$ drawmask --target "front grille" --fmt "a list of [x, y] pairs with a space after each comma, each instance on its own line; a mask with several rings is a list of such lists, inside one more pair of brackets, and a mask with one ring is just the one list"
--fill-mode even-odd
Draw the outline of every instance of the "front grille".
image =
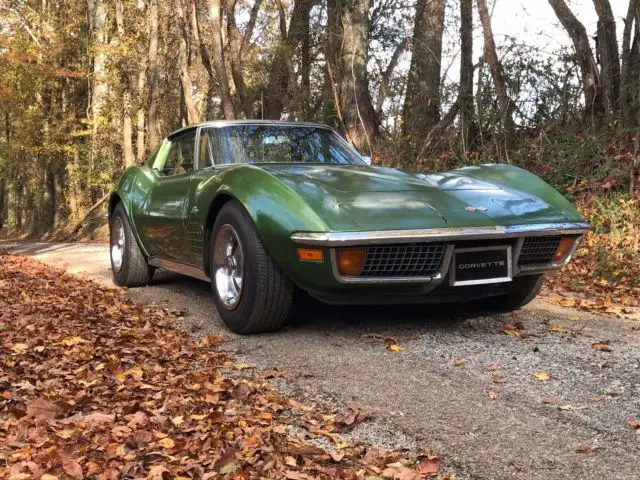
[[539, 265], [551, 263], [554, 256], [558, 250], [561, 239], [559, 236], [542, 236], [540, 237], [531, 237], [525, 238], [518, 261], [519, 266]]
[[394, 245], [369, 247], [364, 267], [361, 274], [362, 277], [378, 277], [382, 278], [405, 277], [428, 277], [436, 275], [440, 271], [445, 249], [445, 244], [404, 244], [400, 245]]

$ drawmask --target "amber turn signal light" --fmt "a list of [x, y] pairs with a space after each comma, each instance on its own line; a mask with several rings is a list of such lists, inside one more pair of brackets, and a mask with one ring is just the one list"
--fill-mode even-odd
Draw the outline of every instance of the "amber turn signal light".
[[563, 237], [560, 242], [558, 249], [555, 254], [553, 258], [553, 262], [557, 262], [561, 261], [566, 258], [569, 253], [573, 247], [576, 241], [576, 237]]
[[316, 262], [323, 262], [324, 258], [323, 255], [323, 251], [319, 249], [303, 249], [301, 248], [297, 250], [299, 261]]
[[341, 275], [348, 276], [359, 276], [363, 269], [366, 259], [367, 253], [367, 249], [361, 248], [346, 248], [337, 250], [338, 269]]

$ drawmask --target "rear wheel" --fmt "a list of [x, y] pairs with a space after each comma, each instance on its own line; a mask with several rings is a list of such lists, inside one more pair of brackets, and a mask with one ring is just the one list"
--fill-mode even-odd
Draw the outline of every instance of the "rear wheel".
[[248, 334], [272, 331], [280, 329], [290, 312], [294, 287], [266, 251], [252, 221], [241, 205], [234, 201], [229, 201], [223, 206], [216, 219], [212, 232], [210, 250], [210, 271], [214, 301], [219, 314], [226, 326], [235, 333]]
[[146, 260], [138, 245], [134, 234], [132, 230], [122, 204], [118, 204], [114, 210], [109, 224], [110, 230], [110, 251], [111, 265], [114, 282], [116, 285], [126, 287], [135, 287], [147, 285], [151, 280], [155, 272], [155, 268], [148, 265]]

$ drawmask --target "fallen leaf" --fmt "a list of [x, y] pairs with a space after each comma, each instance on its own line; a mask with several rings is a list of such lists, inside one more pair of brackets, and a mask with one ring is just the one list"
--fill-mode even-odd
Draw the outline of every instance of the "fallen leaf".
[[583, 407], [577, 407], [567, 404], [565, 405], [558, 406], [558, 409], [562, 411], [577, 411], [585, 408]]
[[598, 402], [602, 400], [602, 397], [600, 396], [591, 396], [593, 397], [589, 397], [589, 400], [593, 402]]
[[28, 351], [28, 345], [23, 343], [18, 343], [14, 345], [13, 344], [12, 350], [16, 353], [21, 354], [19, 353], [24, 353], [27, 349]]
[[150, 467], [149, 472], [147, 476], [147, 480], [163, 480], [163, 473], [168, 472], [167, 468], [163, 465], [154, 465]]
[[171, 438], [167, 437], [158, 441], [157, 443], [161, 446], [166, 449], [171, 449], [175, 447], [175, 443]]
[[539, 381], [548, 381], [550, 377], [549, 373], [547, 372], [539, 372], [535, 374], [535, 378]]
[[57, 431], [56, 430], [56, 435], [61, 438], [65, 439], [69, 439], [70, 438], [75, 434], [75, 430], [69, 429], [65, 429]]
[[454, 366], [461, 366], [466, 363], [466, 360], [462, 359], [458, 359], [454, 361]]
[[488, 393], [488, 397], [491, 399], [496, 399], [497, 397], [497, 393], [493, 391], [489, 391]]
[[586, 447], [588, 448], [583, 448], [575, 450], [576, 453], [588, 454], [595, 453], [601, 450], [603, 448], [601, 447]]
[[153, 440], [153, 436], [150, 431], [144, 430], [139, 430], [135, 432], [134, 436], [134, 440], [138, 446], [142, 446], [147, 444], [151, 442]]
[[590, 348], [606, 352], [611, 352], [612, 350], [608, 345], [606, 341], [602, 341], [604, 342], [597, 342], [592, 344]]
[[404, 348], [397, 344], [393, 344], [388, 347], [388, 349], [391, 351], [398, 352], [404, 350]]
[[339, 452], [329, 452], [330, 455], [334, 461], [339, 462], [344, 458], [345, 454], [344, 450]]
[[76, 479], [80, 479], [84, 478], [81, 466], [77, 461], [69, 457], [64, 457], [62, 461], [62, 465], [64, 472]]
[[27, 402], [26, 407], [26, 411], [27, 415], [43, 420], [48, 419], [53, 419], [63, 411], [58, 405], [43, 399], [36, 399], [31, 401]]
[[174, 424], [172, 425], [178, 426], [182, 425], [184, 422], [184, 417], [182, 416], [176, 416], [172, 418], [171, 421]]
[[629, 420], [629, 424], [639, 435], [640, 433], [640, 422], [639, 422], [635, 420]]
[[228, 474], [232, 474], [236, 472], [236, 471], [239, 467], [237, 463], [233, 462], [231, 462], [226, 464], [220, 469], [220, 473], [224, 475]]
[[419, 462], [418, 467], [418, 471], [423, 475], [429, 475], [434, 474], [438, 472], [441, 466], [441, 461], [438, 457], [432, 456]]
[[522, 337], [524, 333], [524, 324], [520, 322], [514, 323], [501, 323], [500, 327], [503, 333], [509, 336], [516, 337]]
[[88, 341], [83, 338], [75, 336], [73, 337], [69, 337], [62, 340], [56, 344], [68, 347], [69, 347], [84, 343], [89, 343]]
[[250, 386], [245, 382], [240, 382], [235, 387], [232, 392], [232, 396], [234, 399], [243, 401], [248, 398], [252, 391]]
[[542, 401], [543, 404], [554, 405], [558, 404], [556, 403], [558, 402], [554, 399], [549, 397], [545, 398]]
[[306, 474], [294, 471], [288, 470], [285, 473], [285, 478], [291, 480], [314, 480], [314, 477], [311, 476]]
[[92, 424], [107, 423], [111, 423], [115, 421], [115, 414], [107, 414], [103, 412], [96, 411], [84, 416], [83, 420], [85, 423]]
[[234, 364], [233, 367], [236, 370], [240, 371], [248, 369], [252, 369], [256, 367], [255, 366], [250, 364], [244, 363], [240, 363], [238, 364]]
[[573, 331], [572, 329], [564, 327], [557, 325], [551, 325], [547, 328], [548, 332], [557, 333], [572, 333]]
[[138, 366], [136, 364], [136, 366], [129, 368], [125, 373], [124, 371], [125, 375], [127, 375], [132, 376], [137, 379], [141, 379], [143, 377], [144, 373], [142, 369]]
[[391, 464], [382, 472], [382, 476], [386, 478], [391, 478], [395, 480], [417, 480], [423, 476], [415, 470], [411, 468], [404, 466], [400, 464]]

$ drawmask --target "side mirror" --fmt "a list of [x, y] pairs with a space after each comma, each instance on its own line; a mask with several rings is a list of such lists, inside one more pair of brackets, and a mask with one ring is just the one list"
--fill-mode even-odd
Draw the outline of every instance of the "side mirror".
[[368, 166], [371, 166], [372, 164], [372, 158], [369, 156], [362, 156], [362, 158]]

